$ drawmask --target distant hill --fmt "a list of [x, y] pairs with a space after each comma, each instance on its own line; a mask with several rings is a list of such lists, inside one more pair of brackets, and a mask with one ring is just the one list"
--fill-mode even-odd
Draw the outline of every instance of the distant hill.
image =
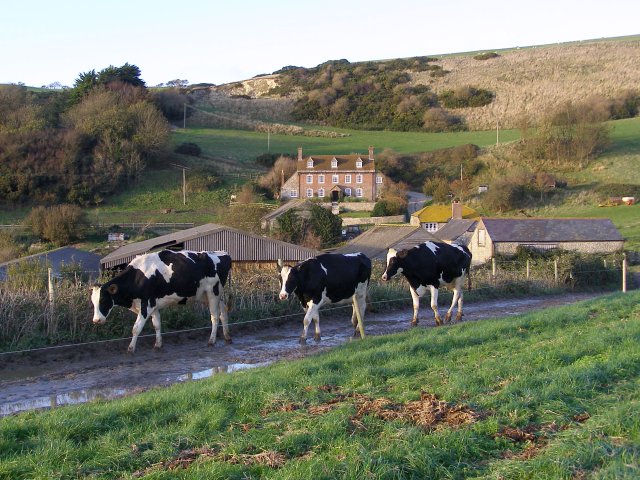
[[[354, 128], [378, 128], [402, 130], [419, 130], [426, 109], [439, 109], [450, 117], [447, 121], [458, 121], [469, 130], [494, 129], [498, 119], [502, 128], [516, 128], [525, 117], [529, 124], [535, 124], [547, 111], [567, 102], [578, 103], [594, 95], [611, 99], [628, 90], [638, 91], [638, 70], [640, 63], [640, 36], [633, 36], [502, 50], [494, 52], [480, 52], [368, 62], [350, 63], [345, 60], [328, 62], [311, 69], [287, 67], [278, 73], [199, 90], [195, 106], [216, 112], [269, 121], [302, 121]], [[444, 96], [468, 91], [470, 87], [485, 95], [490, 91], [489, 103], [480, 106], [449, 108]], [[380, 118], [369, 125], [363, 123], [382, 111]]]

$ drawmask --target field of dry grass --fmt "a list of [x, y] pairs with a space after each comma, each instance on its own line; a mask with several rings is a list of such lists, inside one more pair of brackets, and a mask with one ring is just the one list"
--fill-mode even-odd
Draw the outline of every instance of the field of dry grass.
[[450, 73], [442, 77], [432, 78], [428, 72], [412, 74], [414, 83], [427, 84], [436, 92], [463, 86], [473, 86], [490, 90], [495, 93], [495, 100], [487, 106], [457, 110], [465, 117], [470, 130], [495, 129], [496, 119], [500, 120], [501, 128], [515, 128], [523, 114], [534, 124], [549, 109], [569, 101], [577, 102], [594, 95], [611, 97], [624, 90], [638, 88], [638, 70], [640, 63], [640, 39], [628, 40], [591, 42], [534, 47], [501, 52], [499, 57], [483, 61], [475, 60], [472, 55], [456, 56], [444, 56], [438, 63]]

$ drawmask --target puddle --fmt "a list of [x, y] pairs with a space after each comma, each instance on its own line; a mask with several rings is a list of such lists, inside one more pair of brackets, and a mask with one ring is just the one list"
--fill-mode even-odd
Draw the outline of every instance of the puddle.
[[12, 414], [36, 409], [51, 408], [68, 405], [84, 403], [98, 399], [112, 399], [126, 394], [129, 390], [118, 388], [105, 388], [101, 389], [85, 389], [67, 393], [42, 397], [26, 400], [2, 404], [0, 406], [0, 417]]
[[[0, 417], [31, 410], [53, 408], [67, 405], [71, 405], [85, 403], [96, 400], [108, 400], [123, 396], [136, 390], [132, 388], [88, 388], [55, 395], [38, 397], [30, 399], [4, 403], [0, 404]], [[211, 377], [216, 374], [229, 373], [268, 365], [272, 362], [262, 362], [253, 364], [238, 363], [218, 366], [211, 368], [170, 377], [165, 378], [168, 384], [179, 382], [193, 381]]]

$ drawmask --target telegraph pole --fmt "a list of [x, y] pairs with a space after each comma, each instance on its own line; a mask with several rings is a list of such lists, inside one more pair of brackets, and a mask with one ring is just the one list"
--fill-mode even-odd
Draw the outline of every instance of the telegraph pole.
[[187, 106], [186, 103], [183, 103], [183, 129], [186, 129], [186, 110]]

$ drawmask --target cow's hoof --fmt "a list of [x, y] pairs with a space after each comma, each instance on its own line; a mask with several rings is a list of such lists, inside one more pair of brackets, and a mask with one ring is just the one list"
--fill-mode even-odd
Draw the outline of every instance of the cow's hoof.
[[232, 338], [230, 337], [226, 338], [225, 339], [225, 344], [232, 344]]
[[418, 326], [418, 322], [417, 320], [413, 320], [410, 325], [412, 326], [410, 327], [416, 327]]
[[209, 340], [207, 344], [209, 348], [210, 347], [213, 347], [215, 345], [216, 341], [214, 340]]
[[461, 322], [463, 314], [457, 314], [455, 318], [455, 322]]
[[306, 345], [306, 337], [300, 337], [299, 340], [299, 344], [302, 345]]
[[451, 314], [447, 313], [445, 316], [444, 323], [449, 323], [451, 320]]
[[155, 350], [153, 351], [160, 351], [162, 346], [160, 345], [156, 345], [158, 344], [154, 345], [153, 349]]
[[319, 334], [315, 334], [314, 337], [314, 341], [316, 342], [320, 342], [321, 340], [321, 335]]
[[135, 348], [133, 348], [129, 347], [127, 350], [127, 354], [129, 355], [133, 355], [135, 352]]

